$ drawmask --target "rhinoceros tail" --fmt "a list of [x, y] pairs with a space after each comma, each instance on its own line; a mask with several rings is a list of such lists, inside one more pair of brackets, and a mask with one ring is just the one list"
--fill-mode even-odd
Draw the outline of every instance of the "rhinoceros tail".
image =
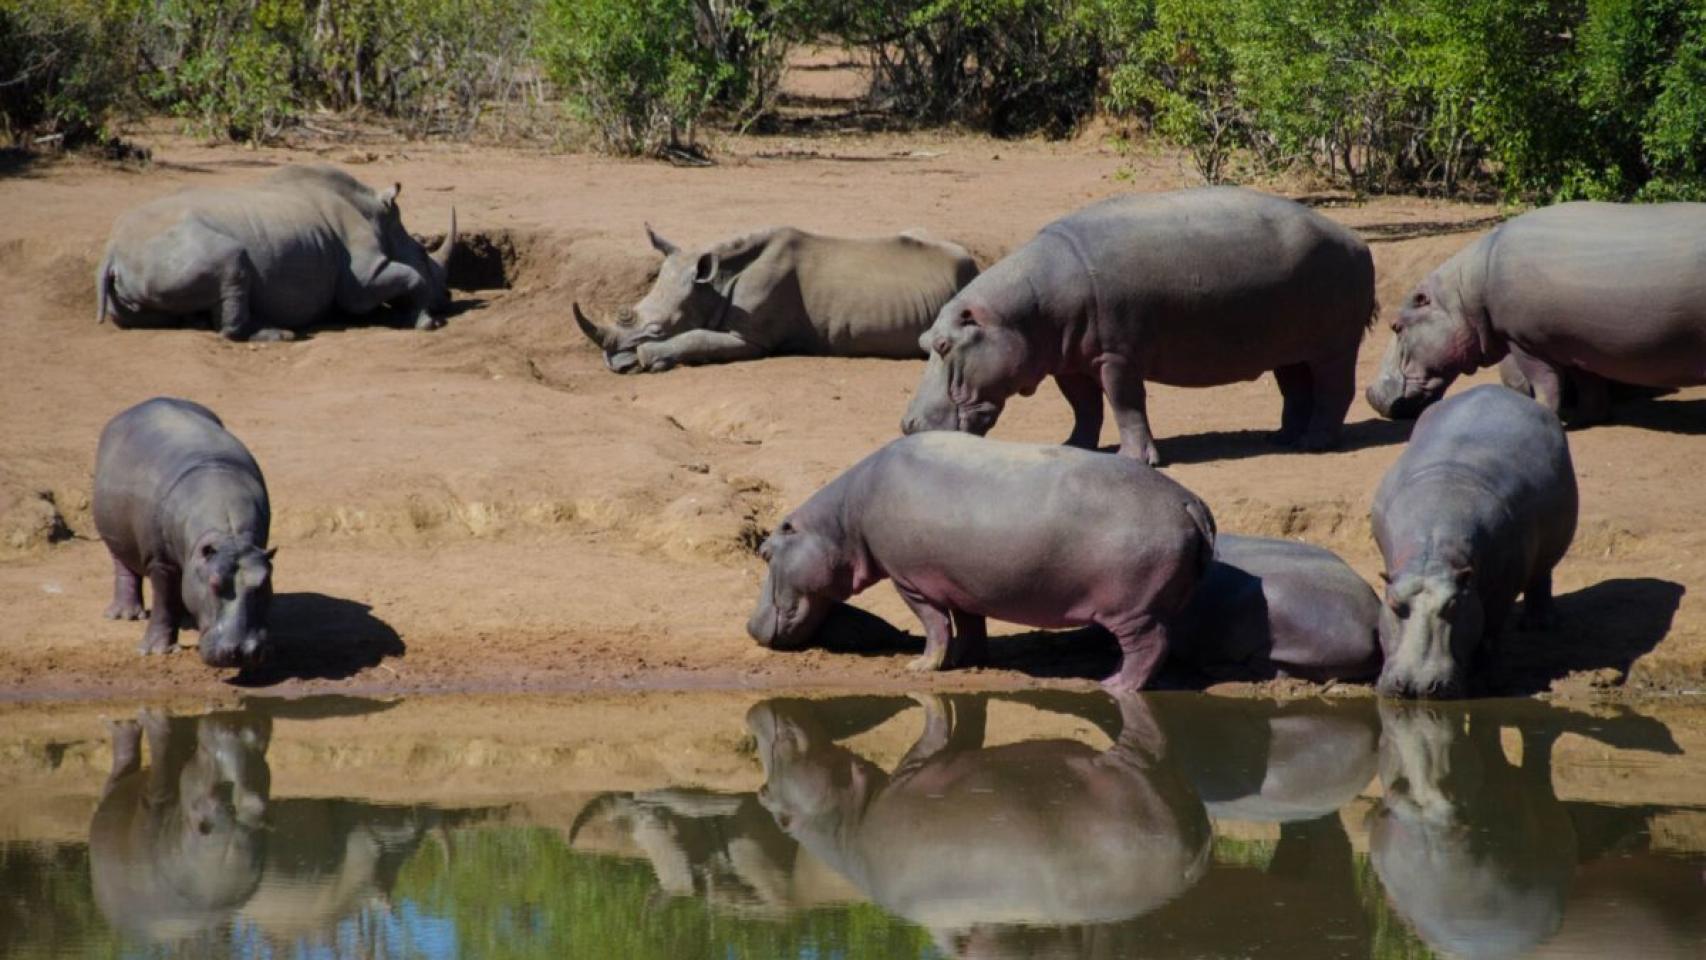
[[112, 300], [111, 294], [113, 259], [110, 249], [104, 256], [98, 269], [96, 278], [97, 294], [97, 324], [105, 323]]
[[1209, 508], [1200, 500], [1193, 498], [1186, 502], [1184, 509], [1196, 526], [1202, 538], [1199, 554], [1195, 561], [1199, 578], [1205, 576], [1214, 559], [1217, 527]]

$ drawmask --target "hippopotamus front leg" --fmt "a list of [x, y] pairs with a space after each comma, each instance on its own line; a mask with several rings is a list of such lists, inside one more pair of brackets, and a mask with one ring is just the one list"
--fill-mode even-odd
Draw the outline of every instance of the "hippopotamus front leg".
[[1311, 453], [1336, 448], [1341, 436], [1343, 424], [1356, 394], [1355, 384], [1357, 345], [1353, 344], [1348, 350], [1325, 360], [1311, 361], [1307, 366], [1311, 383], [1311, 402], [1308, 424], [1300, 439], [1300, 448]]
[[987, 698], [982, 695], [956, 695], [924, 694], [911, 697], [924, 710], [924, 727], [918, 739], [894, 769], [893, 779], [899, 780], [944, 752], [974, 751], [983, 748], [987, 724]]
[[179, 573], [174, 569], [159, 563], [150, 566], [148, 573], [150, 589], [154, 602], [139, 650], [144, 655], [171, 653], [176, 648], [179, 625], [186, 612], [179, 593]]
[[142, 728], [135, 720], [117, 720], [107, 722], [112, 741], [112, 760], [109, 774], [101, 793], [102, 799], [125, 777], [140, 769]]
[[952, 633], [950, 612], [908, 589], [898, 590], [909, 607], [922, 623], [925, 629], [925, 649], [923, 654], [907, 664], [907, 670], [915, 672], [939, 671], [946, 668]]
[[1104, 405], [1101, 387], [1095, 378], [1086, 374], [1061, 372], [1055, 375], [1056, 383], [1074, 413], [1074, 427], [1065, 445], [1093, 450], [1097, 448], [1104, 418]]
[[1119, 454], [1140, 460], [1152, 466], [1161, 466], [1161, 459], [1153, 438], [1147, 418], [1145, 385], [1142, 379], [1125, 359], [1115, 356], [1103, 358], [1099, 372], [1100, 380], [1119, 429], [1121, 442]]
[[1289, 446], [1298, 443], [1302, 438], [1310, 423], [1314, 406], [1314, 385], [1312, 373], [1306, 363], [1297, 363], [1281, 366], [1274, 370], [1275, 379], [1282, 396], [1282, 417], [1280, 431], [1272, 437], [1277, 444]]
[[1548, 569], [1538, 574], [1524, 589], [1524, 608], [1518, 625], [1524, 629], [1548, 629], [1556, 625], [1557, 621], [1556, 607], [1552, 595], [1551, 570]]
[[137, 574], [122, 562], [116, 554], [112, 556], [114, 575], [113, 600], [103, 613], [107, 619], [124, 620], [141, 620], [147, 613], [143, 604], [141, 581]]
[[1510, 355], [1529, 385], [1534, 399], [1556, 416], [1562, 407], [1564, 381], [1563, 372], [1557, 367], [1528, 353], [1515, 343], [1510, 343], [1509, 348]]

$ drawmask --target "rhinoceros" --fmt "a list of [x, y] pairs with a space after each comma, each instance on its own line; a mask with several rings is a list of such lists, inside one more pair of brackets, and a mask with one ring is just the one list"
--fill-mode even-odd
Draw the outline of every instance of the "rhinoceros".
[[397, 203], [400, 183], [379, 194], [339, 169], [323, 165], [288, 166], [245, 188], [192, 188], [153, 200], [118, 217], [97, 274], [97, 323], [112, 315], [121, 323], [212, 314], [222, 335], [231, 340], [288, 340], [335, 311], [356, 317], [395, 303], [408, 309], [418, 330], [442, 326], [441, 314], [449, 299], [446, 270], [457, 239], [454, 209], [445, 241], [431, 254], [405, 230]]
[[651, 245], [665, 257], [651, 290], [635, 307], [619, 311], [613, 325], [595, 325], [575, 303], [572, 309], [579, 328], [604, 352], [608, 367], [617, 372], [659, 372], [678, 365], [718, 363], [785, 354], [849, 357], [923, 358], [918, 339], [944, 304], [979, 272], [966, 249], [913, 231], [882, 238], [836, 238], [784, 227], [764, 229], [699, 250], [681, 249], [646, 226]]

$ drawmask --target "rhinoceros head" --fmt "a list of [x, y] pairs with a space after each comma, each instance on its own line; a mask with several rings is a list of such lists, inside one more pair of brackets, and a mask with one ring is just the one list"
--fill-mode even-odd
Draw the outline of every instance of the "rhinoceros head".
[[397, 201], [401, 188], [400, 182], [395, 184], [379, 195], [378, 222], [384, 242], [384, 248], [391, 259], [411, 266], [431, 282], [434, 310], [442, 310], [450, 304], [448, 270], [451, 256], [457, 243], [457, 226], [455, 209], [451, 210], [449, 230], [443, 241], [433, 251], [428, 251], [404, 226]]
[[203, 659], [209, 666], [226, 667], [253, 665], [264, 659], [269, 649], [267, 622], [272, 592], [272, 559], [275, 553], [227, 534], [209, 534], [192, 550], [190, 559], [184, 564], [181, 591], [186, 606], [194, 617], [201, 633], [199, 648]]
[[684, 250], [657, 234], [648, 224], [646, 229], [650, 244], [665, 256], [651, 289], [635, 306], [618, 311], [613, 323], [600, 325], [588, 319], [576, 303], [572, 309], [581, 331], [605, 352], [613, 368], [625, 373], [629, 367], [618, 367], [613, 358], [631, 354], [643, 342], [666, 340], [690, 329], [721, 329], [731, 302], [727, 293], [716, 284], [724, 269], [723, 255], [718, 249]]

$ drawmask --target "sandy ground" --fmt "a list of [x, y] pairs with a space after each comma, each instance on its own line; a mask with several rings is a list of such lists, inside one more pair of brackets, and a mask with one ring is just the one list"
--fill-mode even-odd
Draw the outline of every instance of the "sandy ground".
[[[787, 358], [626, 378], [610, 374], [568, 318], [572, 298], [602, 311], [638, 297], [655, 265], [641, 223], [687, 244], [776, 223], [857, 236], [921, 226], [965, 244], [987, 265], [1059, 215], [1111, 193], [1191, 186], [1189, 163], [1171, 151], [1088, 136], [1072, 143], [1002, 142], [957, 134], [818, 134], [733, 139], [713, 167], [691, 169], [599, 157], [382, 141], [254, 150], [144, 134], [156, 161], [135, 169], [75, 160], [14, 167], [0, 176], [0, 698], [199, 694], [225, 689], [231, 677], [204, 667], [193, 653], [143, 660], [134, 651], [142, 626], [101, 620], [111, 573], [88, 512], [94, 442], [104, 421], [129, 404], [164, 393], [208, 403], [255, 452], [271, 486], [278, 546], [275, 633], [295, 651], [284, 674], [252, 679], [292, 692], [729, 687], [969, 686], [1084, 681], [1112, 667], [1112, 646], [1095, 636], [998, 640], [995, 667], [919, 680], [901, 670], [918, 628], [885, 584], [857, 601], [913, 635], [848, 637], [849, 652], [769, 653], [743, 634], [762, 567], [751, 549], [783, 512], [895, 433], [922, 363]], [[372, 326], [322, 331], [304, 343], [228, 344], [205, 330], [123, 330], [94, 323], [93, 270], [116, 213], [179, 186], [246, 183], [287, 162], [336, 161], [374, 185], [401, 180], [406, 221], [423, 235], [442, 231], [453, 204], [485, 258], [464, 258], [458, 312], [436, 333]], [[1621, 408], [1619, 423], [1570, 434], [1582, 487], [1581, 532], [1555, 579], [1565, 624], [1555, 634], [1512, 637], [1507, 689], [1684, 691], [1706, 686], [1706, 609], [1691, 587], [1706, 580], [1705, 389]], [[1379, 565], [1366, 520], [1371, 493], [1408, 432], [1355, 403], [1343, 451], [1304, 456], [1268, 446], [1281, 403], [1270, 376], [1255, 382], [1199, 391], [1153, 387], [1150, 412], [1172, 475], [1208, 500], [1223, 530], [1295, 537], [1334, 548], [1371, 579]], [[1324, 208], [1372, 238], [1387, 317], [1412, 283], [1474, 236], [1492, 208], [1414, 199], [1384, 199]], [[1055, 442], [1069, 432], [1068, 406], [1048, 388], [1009, 406], [995, 437]], [[1390, 337], [1382, 322], [1362, 349], [1360, 383], [1367, 384]]]

